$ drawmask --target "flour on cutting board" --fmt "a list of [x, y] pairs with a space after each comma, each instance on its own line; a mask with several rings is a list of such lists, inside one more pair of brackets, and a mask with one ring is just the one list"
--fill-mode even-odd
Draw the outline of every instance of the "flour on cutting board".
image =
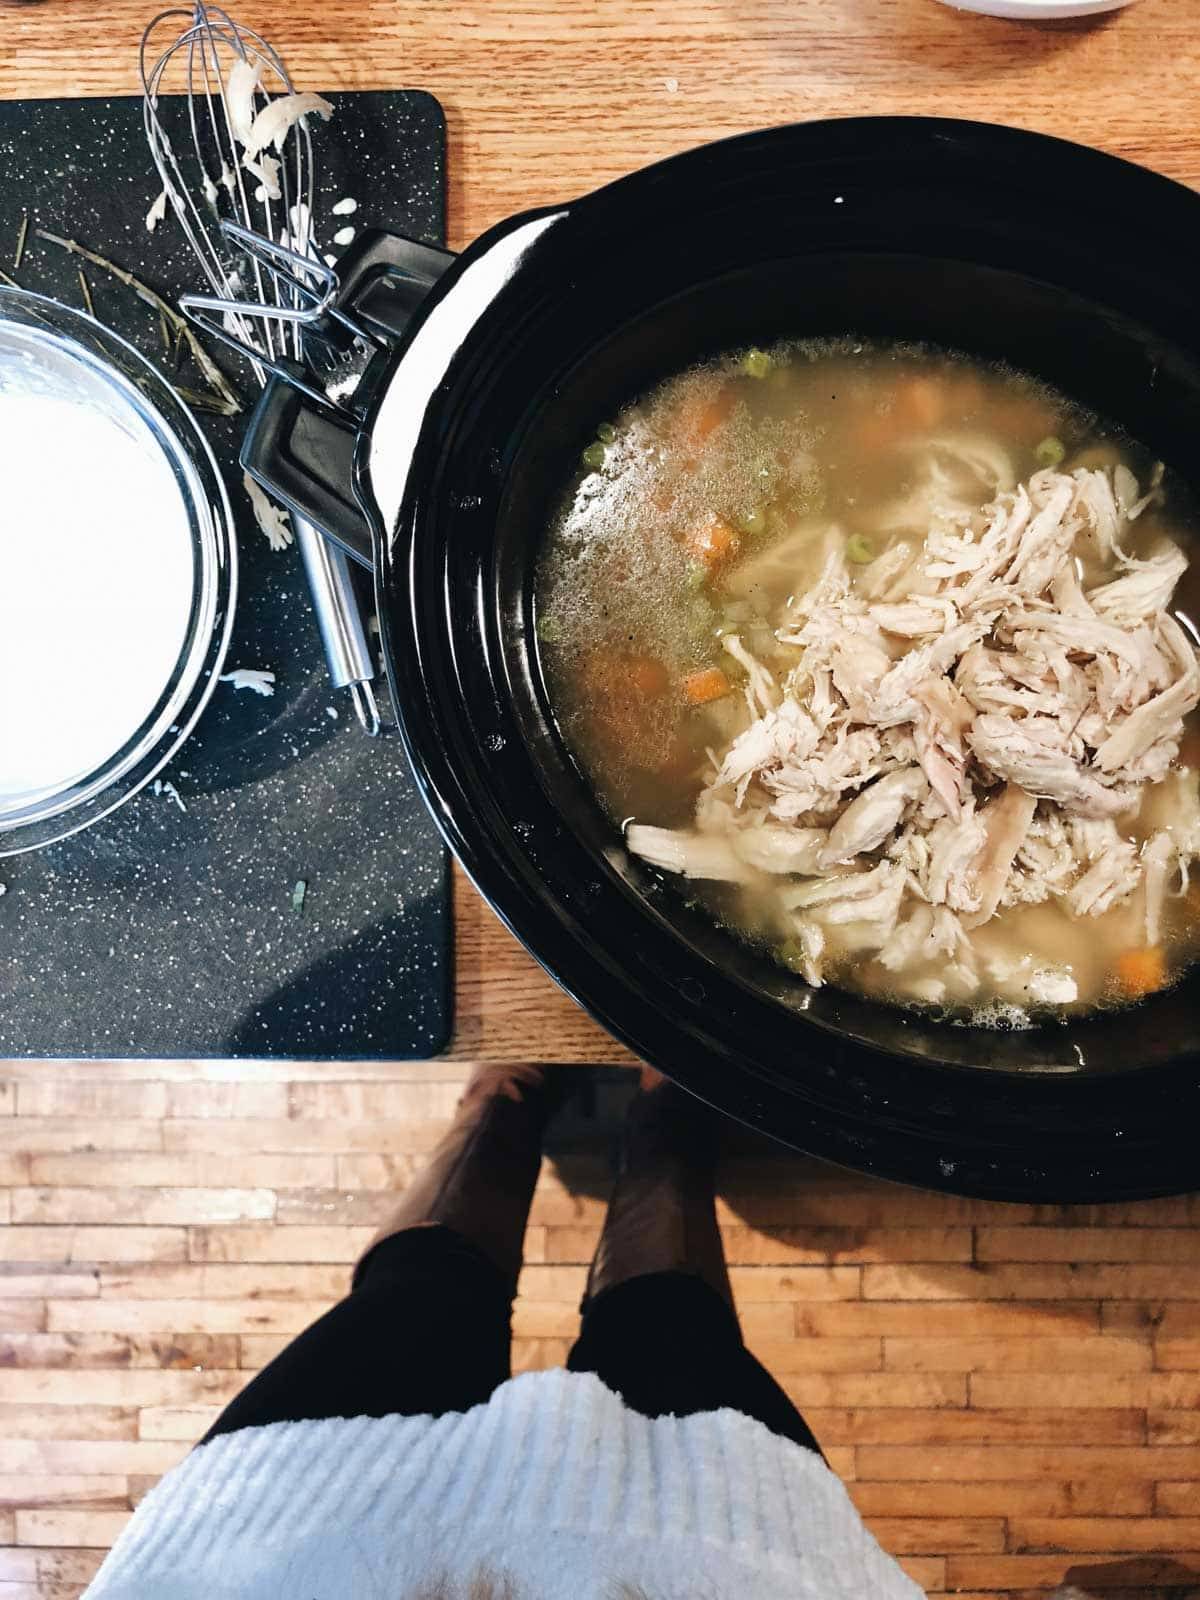
[[173, 783], [160, 780], [155, 780], [152, 791], [157, 795], [162, 795], [174, 802], [181, 811], [186, 813], [187, 807], [180, 794], [179, 790]]

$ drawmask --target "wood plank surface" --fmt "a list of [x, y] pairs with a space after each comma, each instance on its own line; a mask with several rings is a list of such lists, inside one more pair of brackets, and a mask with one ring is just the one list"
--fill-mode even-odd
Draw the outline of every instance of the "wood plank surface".
[[[1200, 1482], [1200, 1374], [1185, 1356], [1200, 1334], [1191, 1270], [1199, 1230], [1191, 1212], [1158, 1201], [1103, 1208], [1018, 1208], [912, 1193], [748, 1146], [726, 1164], [719, 1207], [747, 1342], [802, 1407], [869, 1524], [933, 1595], [1042, 1596], [1069, 1580], [1100, 1595], [1154, 1598], [1200, 1593]], [[6, 1065], [26, 1165], [8, 1176], [66, 1179], [8, 1187], [21, 1221], [0, 1230], [0, 1585], [41, 1600], [78, 1596], [103, 1548], [157, 1476], [178, 1460], [246, 1380], [344, 1291], [352, 1265], [419, 1156], [367, 1148], [365, 1109], [386, 1107], [385, 1147], [409, 1127], [424, 1147], [443, 1129], [469, 1065], [438, 1063], [321, 1069], [295, 1064], [168, 1063], [129, 1063], [71, 1064]], [[607, 1181], [601, 1158], [547, 1164], [535, 1197], [514, 1325], [516, 1371], [562, 1362], [578, 1327], [578, 1299], [602, 1217]], [[91, 1086], [99, 1104], [123, 1085], [153, 1083], [195, 1091], [168, 1099], [212, 1115], [169, 1118], [162, 1095], [143, 1098], [143, 1116], [106, 1147], [107, 1120], [80, 1115], [71, 1152], [60, 1137], [75, 1085]], [[202, 1092], [214, 1082], [262, 1090], [263, 1118], [221, 1116], [230, 1099]], [[179, 1124], [213, 1131], [213, 1150], [163, 1150], [164, 1129]], [[319, 1154], [286, 1151], [288, 1128], [322, 1128]], [[214, 1136], [233, 1122], [248, 1134], [225, 1159]], [[220, 1160], [238, 1183], [270, 1174], [270, 1185], [220, 1188]], [[1079, 1264], [1064, 1259], [1063, 1239], [1080, 1238]]]
[[[419, 1065], [32, 1063], [0, 1068], [0, 1600], [65, 1600], [79, 1594], [135, 1503], [206, 1428], [223, 1400], [336, 1297], [389, 1200], [439, 1134], [469, 1063], [480, 1058], [620, 1062], [629, 1057], [552, 984], [455, 872], [457, 1029], [448, 1061]], [[971, 1600], [1044, 1596], [1065, 1582], [1110, 1598], [1200, 1596], [1200, 1207], [1192, 1198], [1126, 1206], [1006, 1207], [904, 1191], [795, 1162], [746, 1161], [727, 1174], [721, 1209], [747, 1339], [797, 1397], [868, 1520], [929, 1594]], [[789, 119], [874, 112], [920, 112], [978, 117], [1062, 133], [1200, 184], [1200, 28], [1193, 0], [1141, 0], [1116, 18], [1032, 27], [964, 16], [928, 0], [335, 0], [241, 0], [236, 10], [280, 44], [303, 82], [345, 88], [425, 86], [444, 103], [450, 132], [450, 240], [457, 248], [512, 211], [562, 198], [703, 140]], [[137, 36], [150, 10], [138, 0], [0, 0], [0, 97], [135, 91]], [[536, 1198], [515, 1327], [517, 1368], [560, 1361], [577, 1326], [576, 1300], [603, 1210], [603, 1175], [575, 1189], [548, 1163]]]

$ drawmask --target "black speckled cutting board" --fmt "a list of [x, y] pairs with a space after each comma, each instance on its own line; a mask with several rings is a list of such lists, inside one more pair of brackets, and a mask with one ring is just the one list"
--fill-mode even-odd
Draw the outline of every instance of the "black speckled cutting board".
[[[415, 788], [393, 728], [374, 742], [362, 734], [346, 696], [330, 688], [298, 552], [271, 552], [249, 509], [236, 464], [242, 420], [202, 418], [230, 491], [239, 533], [240, 581], [236, 622], [226, 668], [264, 668], [277, 674], [273, 699], [220, 683], [194, 735], [164, 774], [181, 796], [146, 789], [112, 816], [64, 843], [0, 863], [0, 1057], [426, 1057], [445, 1046], [451, 1019], [451, 933], [447, 857]], [[82, 306], [77, 260], [34, 238], [35, 227], [74, 238], [142, 277], [170, 299], [198, 283], [182, 236], [171, 218], [149, 234], [144, 215], [159, 190], [143, 137], [140, 99], [0, 102], [0, 266], [27, 288]], [[336, 115], [314, 135], [320, 175], [316, 227], [323, 244], [347, 224], [388, 226], [438, 245], [444, 240], [444, 118], [435, 99], [419, 91], [332, 94]], [[85, 268], [97, 316], [166, 368], [159, 324], [130, 291], [94, 267]], [[14, 273], [16, 238], [25, 211], [30, 219], [24, 259]], [[331, 217], [329, 207], [344, 197], [359, 202], [354, 217]], [[254, 386], [243, 372], [238, 389], [252, 402]], [[203, 388], [192, 370], [178, 381]]]

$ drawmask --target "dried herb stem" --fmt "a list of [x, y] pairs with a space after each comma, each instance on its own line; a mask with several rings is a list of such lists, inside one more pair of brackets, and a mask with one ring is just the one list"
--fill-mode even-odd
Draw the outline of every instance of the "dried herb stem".
[[194, 410], [214, 415], [230, 415], [225, 402], [211, 391], [198, 391], [176, 383], [173, 387], [177, 396]]
[[234, 415], [242, 410], [241, 403], [219, 367], [208, 353], [182, 315], [154, 290], [125, 269], [75, 240], [59, 236], [39, 228], [35, 230], [36, 236], [44, 241], [79, 257], [111, 275], [124, 284], [146, 304], [156, 311], [183, 340], [214, 392], [208, 399], [207, 409], [222, 415]]
[[89, 284], [81, 266], [78, 273], [80, 287], [85, 307], [90, 316], [95, 317], [95, 310]]
[[22, 218], [19, 228], [13, 262], [13, 272], [19, 271], [23, 260], [28, 232], [29, 219], [28, 210], [22, 212]]

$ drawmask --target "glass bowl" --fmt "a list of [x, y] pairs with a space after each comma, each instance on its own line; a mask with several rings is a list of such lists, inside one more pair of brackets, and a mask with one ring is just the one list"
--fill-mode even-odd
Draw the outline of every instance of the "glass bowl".
[[186, 741], [216, 683], [229, 639], [236, 594], [236, 551], [231, 513], [222, 478], [197, 422], [164, 378], [122, 338], [84, 314], [25, 291], [0, 288], [0, 858], [55, 842], [104, 817], [152, 779]]

